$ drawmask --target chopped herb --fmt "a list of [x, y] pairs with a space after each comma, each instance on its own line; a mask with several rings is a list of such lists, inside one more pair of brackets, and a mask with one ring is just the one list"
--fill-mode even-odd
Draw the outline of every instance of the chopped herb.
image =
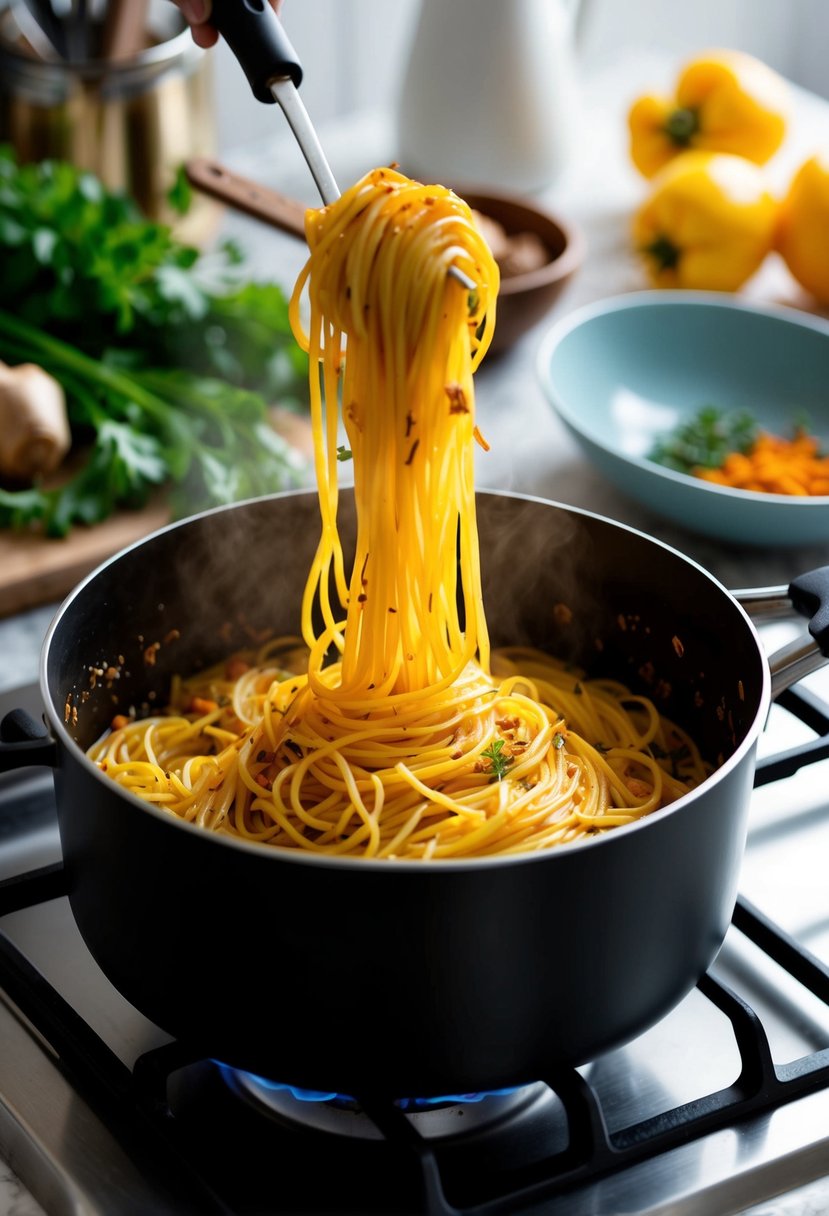
[[337, 449], [337, 460], [340, 462], [346, 462], [352, 459], [352, 450], [340, 444]]
[[553, 737], [552, 744], [558, 750], [565, 748], [565, 736], [560, 732], [556, 732]]
[[500, 739], [492, 742], [489, 747], [482, 751], [482, 756], [489, 760], [492, 774], [490, 781], [496, 780], [501, 781], [506, 775], [508, 767], [514, 762], [514, 757], [508, 754], [504, 754], [503, 750], [505, 745], [504, 740]]
[[734, 452], [746, 453], [757, 436], [758, 424], [752, 415], [746, 410], [726, 411], [712, 405], [704, 406], [690, 419], [680, 424], [666, 436], [658, 440], [648, 454], [649, 459], [675, 471], [690, 474], [696, 468], [717, 468], [722, 464], [728, 454]]

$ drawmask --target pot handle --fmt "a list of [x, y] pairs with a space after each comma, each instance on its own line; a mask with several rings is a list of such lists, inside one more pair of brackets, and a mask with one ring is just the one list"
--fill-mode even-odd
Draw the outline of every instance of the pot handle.
[[800, 637], [777, 650], [769, 658], [774, 698], [800, 679], [822, 667], [829, 658], [829, 566], [824, 566], [797, 577], [786, 587], [739, 590], [731, 593], [754, 619], [767, 621], [791, 616], [793, 611], [809, 619], [809, 637]]
[[13, 709], [0, 721], [0, 772], [33, 765], [43, 765], [55, 768], [57, 761], [57, 743], [50, 735], [44, 723], [36, 720], [27, 711], [20, 709]]

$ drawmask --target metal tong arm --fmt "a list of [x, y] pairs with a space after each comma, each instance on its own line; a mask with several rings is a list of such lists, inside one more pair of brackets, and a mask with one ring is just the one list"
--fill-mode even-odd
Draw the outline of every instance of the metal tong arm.
[[304, 156], [324, 203], [329, 204], [339, 197], [340, 192], [314, 128], [297, 90], [303, 76], [303, 71], [297, 55], [279, 19], [267, 0], [213, 0], [212, 22], [223, 36], [243, 69], [257, 100], [270, 104], [275, 101], [279, 103]]
[[[341, 195], [314, 128], [297, 90], [302, 78], [302, 68], [297, 55], [280, 22], [267, 0], [213, 0], [211, 20], [225, 39], [244, 70], [256, 99], [267, 103], [278, 102], [281, 107], [305, 158], [324, 204], [330, 204]], [[477, 284], [459, 266], [451, 265], [447, 273], [469, 292], [475, 292]]]

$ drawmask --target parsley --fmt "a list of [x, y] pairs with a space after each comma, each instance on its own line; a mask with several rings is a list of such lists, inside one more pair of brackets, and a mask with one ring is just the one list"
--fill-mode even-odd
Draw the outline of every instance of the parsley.
[[658, 440], [648, 454], [649, 459], [675, 471], [690, 474], [696, 468], [716, 468], [721, 466], [727, 455], [733, 452], [746, 453], [752, 445], [757, 435], [757, 422], [748, 411], [724, 411], [712, 405], [701, 408], [691, 419], [680, 424], [666, 436]]
[[[0, 489], [0, 527], [38, 527], [53, 537], [64, 535], [75, 523], [97, 523], [120, 506], [140, 507], [156, 487], [170, 486], [173, 509], [180, 515], [284, 488], [298, 480], [301, 462], [269, 424], [269, 403], [307, 405], [307, 358], [291, 335], [286, 294], [275, 284], [243, 281], [239, 250], [230, 244], [205, 254], [176, 240], [167, 227], [148, 221], [131, 199], [107, 191], [97, 178], [61, 161], [19, 166], [10, 147], [0, 147], [0, 360], [10, 363], [35, 362], [58, 379], [65, 390], [74, 448], [86, 455], [85, 465], [59, 488]], [[187, 209], [187, 192], [181, 178], [173, 188], [178, 207]]]
[[352, 450], [340, 444], [337, 449], [337, 458], [338, 462], [346, 462], [352, 459]]
[[506, 775], [508, 767], [514, 762], [514, 756], [502, 753], [505, 745], [504, 740], [500, 739], [493, 741], [481, 754], [490, 761], [492, 775], [490, 781], [496, 780], [501, 781]]

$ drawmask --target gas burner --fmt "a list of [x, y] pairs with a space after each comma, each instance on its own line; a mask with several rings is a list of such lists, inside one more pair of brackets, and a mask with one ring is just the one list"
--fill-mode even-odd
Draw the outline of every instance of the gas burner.
[[[382, 1140], [384, 1134], [362, 1107], [359, 1100], [348, 1095], [304, 1089], [275, 1082], [220, 1064], [219, 1069], [229, 1087], [256, 1109], [296, 1129], [326, 1132], [351, 1139], [366, 1140]], [[538, 1083], [516, 1088], [424, 1099], [402, 1099], [394, 1103], [424, 1139], [437, 1140], [492, 1128], [526, 1110], [550, 1095], [546, 1085]]]

